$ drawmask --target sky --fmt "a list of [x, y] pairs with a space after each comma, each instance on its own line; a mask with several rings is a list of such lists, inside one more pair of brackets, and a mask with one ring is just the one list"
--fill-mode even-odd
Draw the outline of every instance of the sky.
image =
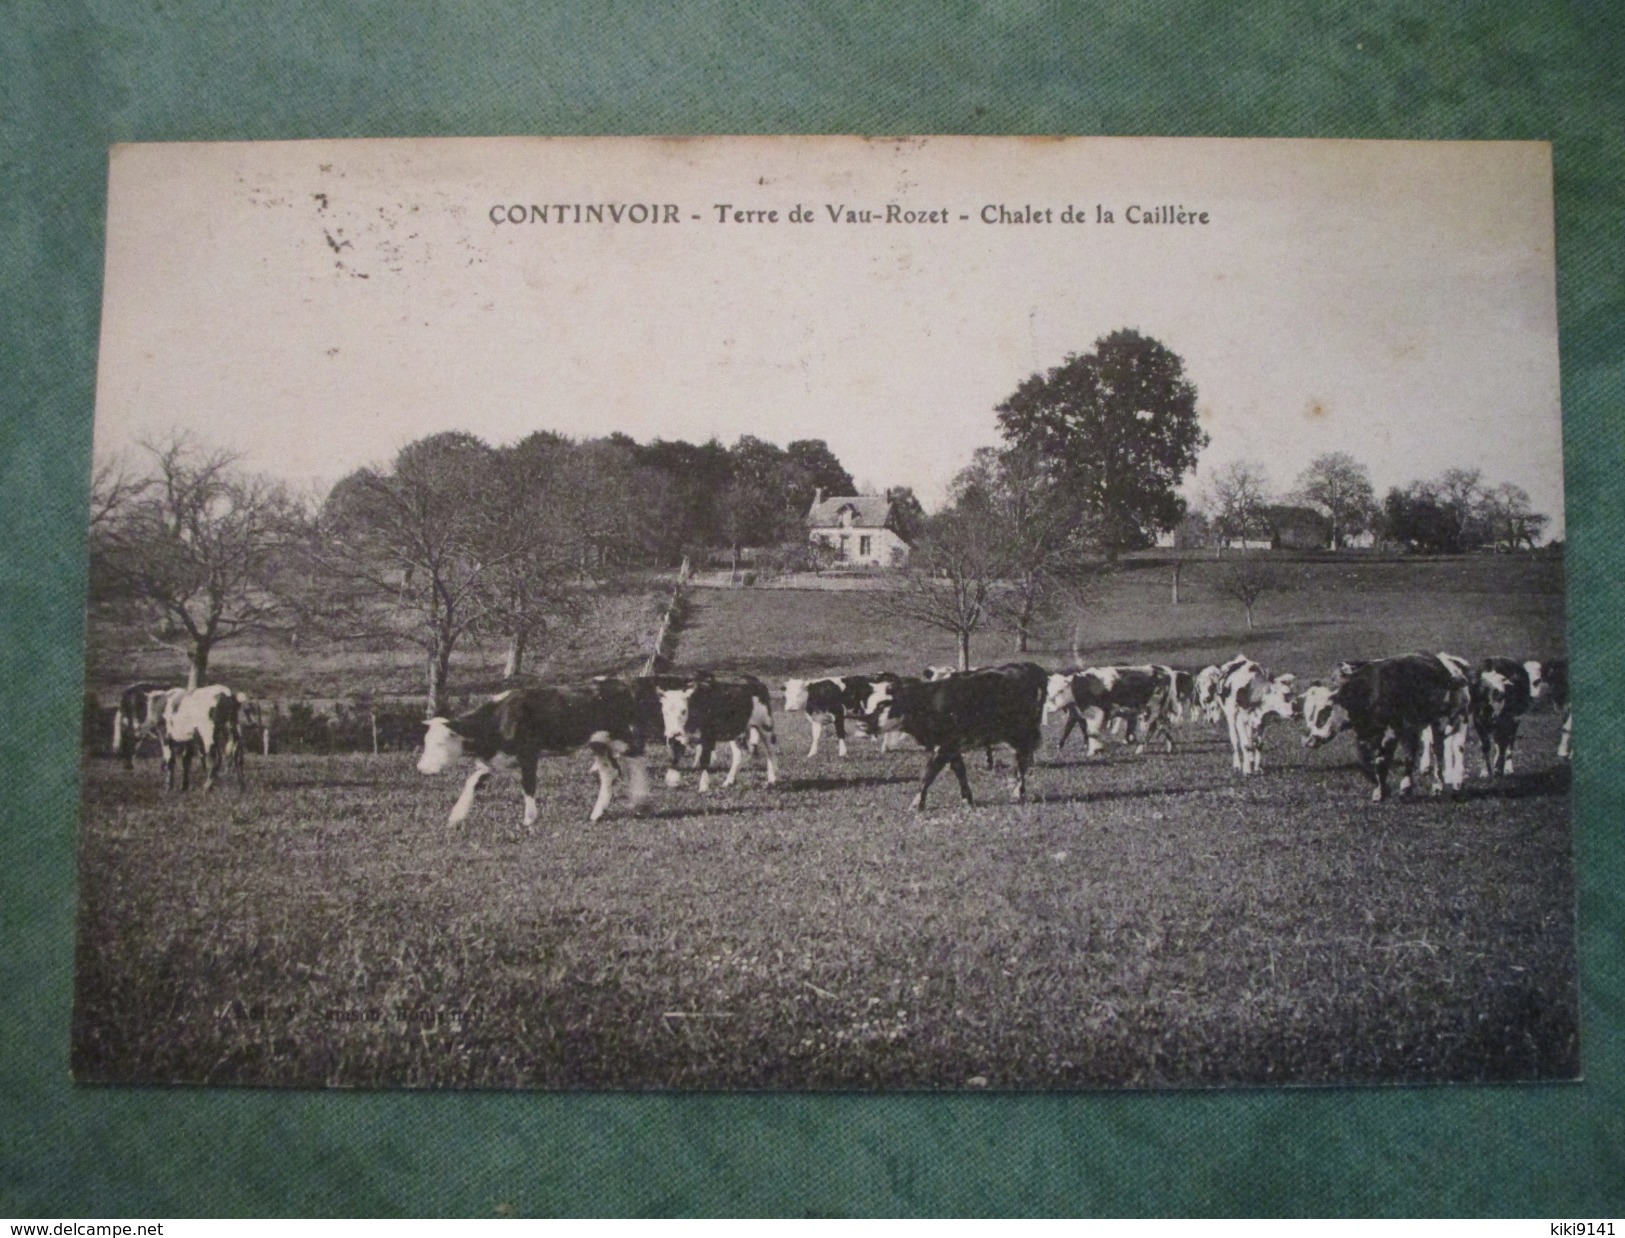
[[1086, 138], [457, 139], [117, 146], [112, 153], [96, 428], [97, 455], [126, 454], [182, 429], [301, 489], [321, 488], [427, 434], [459, 428], [501, 445], [543, 428], [583, 437], [621, 431], [637, 439], [823, 439], [860, 482], [910, 486], [933, 508], [976, 448], [998, 442], [994, 408], [1022, 382], [1126, 326], [1155, 338], [1182, 357], [1210, 437], [1200, 475], [1237, 458], [1260, 462], [1280, 492], [1319, 454], [1344, 450], [1368, 466], [1378, 492], [1460, 466], [1524, 487], [1564, 534], [1550, 152], [1546, 144]]

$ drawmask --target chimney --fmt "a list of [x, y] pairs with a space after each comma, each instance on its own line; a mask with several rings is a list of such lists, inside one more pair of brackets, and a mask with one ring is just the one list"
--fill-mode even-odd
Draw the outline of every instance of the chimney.
[[824, 502], [825, 496], [825, 489], [821, 486], [816, 488], [815, 492], [814, 505], [815, 508], [819, 506]]

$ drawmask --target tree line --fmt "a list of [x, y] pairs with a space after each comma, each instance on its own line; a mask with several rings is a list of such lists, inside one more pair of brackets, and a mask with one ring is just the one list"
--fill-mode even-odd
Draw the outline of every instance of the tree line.
[[1379, 503], [1367, 468], [1346, 452], [1319, 455], [1298, 477], [1295, 487], [1278, 495], [1272, 490], [1265, 466], [1255, 461], [1233, 461], [1209, 475], [1200, 502], [1177, 527], [1177, 544], [1184, 547], [1261, 543], [1283, 548], [1339, 550], [1366, 538], [1375, 546], [1426, 554], [1454, 554], [1486, 549], [1506, 551], [1536, 548], [1550, 523], [1547, 515], [1534, 511], [1528, 492], [1512, 482], [1489, 483], [1478, 468], [1455, 467], [1437, 477], [1390, 488]]
[[[92, 606], [143, 625], [150, 639], [186, 654], [191, 684], [203, 683], [214, 646], [249, 632], [419, 650], [432, 711], [444, 709], [453, 652], [469, 638], [502, 642], [507, 678], [588, 617], [595, 599], [641, 571], [727, 551], [777, 547], [787, 568], [816, 563], [804, 521], [817, 493], [855, 494], [854, 480], [822, 439], [778, 445], [747, 435], [734, 442], [635, 441], [622, 433], [580, 441], [542, 430], [505, 447], [453, 430], [409, 443], [388, 465], [355, 470], [320, 497], [296, 497], [276, 482], [244, 473], [236, 458], [182, 437], [146, 446], [141, 461], [103, 463], [94, 479], [91, 518]], [[1239, 460], [1211, 473], [1195, 506], [1180, 494], [1209, 440], [1199, 423], [1196, 388], [1177, 353], [1137, 331], [1122, 328], [1024, 381], [995, 409], [1001, 443], [979, 450], [953, 480], [946, 504], [928, 517], [907, 487], [889, 490], [891, 521], [912, 547], [907, 567], [889, 575], [871, 600], [878, 611], [951, 634], [966, 667], [974, 634], [995, 627], [1025, 652], [1041, 625], [1071, 614], [1075, 649], [1083, 612], [1121, 556], [1173, 533], [1176, 546], [1285, 545], [1341, 549], [1362, 538], [1424, 554], [1535, 546], [1548, 522], [1518, 485], [1486, 483], [1477, 469], [1458, 468], [1389, 492], [1379, 504], [1366, 467], [1343, 452], [1317, 457], [1286, 494], [1274, 493], [1262, 464]], [[1217, 586], [1248, 608], [1282, 582], [1264, 564], [1238, 564]]]
[[[823, 440], [800, 440], [783, 447], [749, 435], [731, 445], [664, 440], [641, 444], [622, 434], [580, 441], [540, 430], [509, 446], [494, 447], [470, 434], [451, 430], [402, 447], [387, 466], [357, 469], [320, 496], [297, 496], [280, 483], [245, 471], [237, 457], [181, 435], [143, 446], [138, 458], [101, 462], [92, 481], [90, 602], [96, 613], [138, 625], [149, 640], [186, 656], [190, 685], [205, 683], [213, 649], [245, 634], [419, 650], [432, 710], [444, 708], [453, 652], [471, 636], [504, 644], [504, 676], [512, 677], [590, 611], [595, 598], [642, 572], [723, 547], [806, 546], [805, 516], [818, 490], [852, 494], [856, 483]], [[899, 502], [919, 512], [911, 493], [899, 489]]]

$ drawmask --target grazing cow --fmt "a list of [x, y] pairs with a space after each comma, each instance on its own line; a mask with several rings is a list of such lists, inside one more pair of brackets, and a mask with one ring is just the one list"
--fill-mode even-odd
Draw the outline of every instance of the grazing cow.
[[1255, 662], [1242, 656], [1225, 665], [1229, 667], [1219, 685], [1219, 698], [1233, 752], [1233, 768], [1244, 776], [1259, 773], [1261, 766], [1261, 737], [1268, 718], [1273, 715], [1289, 720], [1297, 714], [1297, 704], [1292, 691], [1294, 676], [1287, 674], [1272, 676]]
[[174, 766], [178, 755], [182, 771], [181, 791], [189, 790], [190, 766], [195, 753], [203, 758], [206, 770], [205, 790], [212, 790], [222, 769], [228, 766], [236, 770], [240, 789], [244, 784], [243, 755], [239, 722], [240, 701], [231, 690], [223, 685], [211, 685], [194, 690], [174, 689], [167, 692], [165, 710], [159, 724], [164, 753], [166, 789], [173, 789]]
[[[1411, 789], [1424, 768], [1433, 766], [1427, 750], [1442, 754], [1443, 784], [1459, 790], [1465, 773], [1461, 752], [1472, 695], [1461, 658], [1420, 652], [1361, 663], [1322, 702], [1306, 703], [1306, 712], [1313, 708], [1310, 737], [1316, 747], [1344, 728], [1353, 730], [1361, 766], [1373, 784], [1372, 800], [1379, 801], [1387, 797], [1387, 777], [1397, 749], [1405, 759], [1405, 773], [1400, 784], [1401, 793]], [[1434, 769], [1434, 792], [1440, 790], [1439, 770]]]
[[[832, 723], [836, 735], [839, 755], [844, 758], [847, 754], [845, 721], [848, 715], [860, 716], [875, 682], [897, 680], [897, 676], [888, 672], [873, 676], [845, 676], [810, 680], [790, 678], [785, 685], [785, 711], [803, 711], [808, 715], [812, 730], [812, 744], [808, 754], [809, 759], [817, 755], [824, 722]], [[889, 737], [880, 736], [883, 746]]]
[[1472, 718], [1481, 746], [1485, 776], [1491, 778], [1513, 773], [1513, 754], [1520, 718], [1530, 707], [1536, 691], [1535, 684], [1541, 677], [1541, 663], [1523, 662], [1503, 657], [1489, 657], [1480, 663], [1474, 683]]
[[1074, 727], [1081, 726], [1086, 734], [1088, 755], [1097, 755], [1104, 747], [1101, 736], [1115, 718], [1127, 720], [1126, 743], [1138, 738], [1137, 753], [1143, 753], [1147, 744], [1159, 734], [1166, 742], [1168, 751], [1173, 751], [1172, 733], [1169, 726], [1175, 689], [1174, 672], [1164, 666], [1088, 668], [1080, 672], [1060, 672], [1047, 677], [1044, 715], [1064, 710], [1067, 720], [1056, 748], [1062, 748]]
[[518, 765], [524, 800], [523, 825], [533, 825], [537, 816], [537, 764], [542, 753], [566, 754], [589, 748], [599, 780], [599, 792], [588, 819], [596, 822], [608, 807], [619, 768], [615, 758], [622, 755], [631, 767], [629, 799], [635, 810], [648, 796], [643, 734], [632, 689], [623, 682], [606, 678], [584, 685], [530, 687], [507, 691], [455, 718], [429, 718], [417, 769], [424, 774], [437, 774], [467, 754], [476, 763], [449, 815], [448, 825], [459, 825], [469, 814], [478, 788], [493, 771], [498, 757], [512, 757]]
[[[1432, 774], [1435, 795], [1445, 786], [1458, 790], [1465, 781], [1465, 747], [1468, 721], [1467, 704], [1471, 698], [1468, 663], [1458, 656], [1442, 652], [1436, 655], [1416, 654], [1419, 658], [1435, 657], [1454, 682], [1450, 711], [1438, 720], [1440, 762], [1435, 762], [1434, 725], [1420, 729], [1415, 765], [1418, 778], [1424, 771]], [[1351, 726], [1351, 717], [1336, 696], [1339, 689], [1369, 662], [1342, 662], [1330, 684], [1313, 683], [1302, 692], [1301, 709], [1306, 725], [1305, 748], [1320, 747]], [[1412, 773], [1407, 769], [1398, 787], [1402, 794], [1412, 789]]]
[[934, 681], [907, 679], [875, 685], [864, 711], [873, 729], [883, 731], [897, 730], [909, 735], [930, 752], [914, 808], [923, 811], [930, 785], [945, 766], [953, 768], [966, 804], [973, 802], [962, 754], [965, 749], [1007, 744], [1015, 750], [1017, 771], [1012, 794], [1018, 801], [1025, 797], [1027, 772], [1040, 742], [1047, 673], [1034, 663], [1018, 662], [987, 669], [961, 673]]
[[[766, 782], [770, 785], [777, 781], [773, 748], [776, 744], [770, 696], [762, 681], [752, 676], [726, 679], [707, 676], [686, 687], [659, 689], [664, 734], [668, 742], [698, 747], [699, 791], [709, 791], [709, 763], [715, 745], [726, 740], [732, 748], [732, 762], [722, 785], [732, 787], [743, 761], [745, 748], [761, 746], [766, 760]], [[677, 787], [682, 779], [675, 764], [666, 773], [667, 786]]]
[[120, 759], [124, 769], [133, 769], [133, 758], [143, 738], [158, 736], [158, 723], [163, 711], [169, 687], [154, 683], [137, 683], [122, 690], [114, 715], [111, 749]]

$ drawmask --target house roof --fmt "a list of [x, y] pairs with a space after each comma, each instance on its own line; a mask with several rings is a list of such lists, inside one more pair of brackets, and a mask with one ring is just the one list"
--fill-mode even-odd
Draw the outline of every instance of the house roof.
[[877, 495], [829, 497], [813, 504], [806, 518], [806, 523], [813, 527], [834, 527], [840, 524], [840, 513], [844, 507], [853, 508], [852, 527], [865, 528], [880, 528], [886, 526], [891, 512], [891, 503], [886, 497]]

